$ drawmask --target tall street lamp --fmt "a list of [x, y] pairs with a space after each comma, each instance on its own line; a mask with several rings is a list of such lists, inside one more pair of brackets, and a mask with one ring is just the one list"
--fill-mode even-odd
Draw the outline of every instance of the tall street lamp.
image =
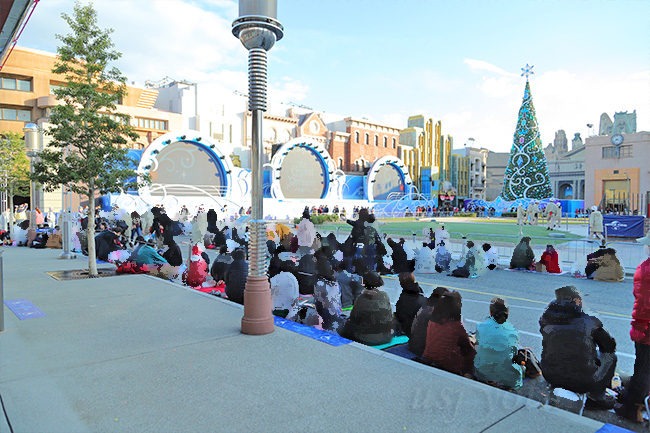
[[[35, 123], [30, 123], [24, 126], [26, 153], [30, 160], [30, 173], [34, 173], [34, 161], [41, 149], [41, 143], [40, 128]], [[35, 212], [35, 207], [37, 202], [36, 197], [36, 189], [34, 181], [30, 179], [30, 207], [29, 218], [28, 241], [29, 245], [35, 239], [36, 235]]]
[[622, 173], [626, 175], [627, 183], [627, 187], [626, 206], [626, 210], [629, 215], [630, 213], [630, 203], [631, 205], [630, 196], [630, 182], [631, 180], [629, 176], [626, 172], [624, 172]]
[[261, 335], [273, 332], [274, 326], [270, 288], [267, 276], [266, 242], [266, 231], [263, 216], [263, 160], [262, 125], [263, 113], [266, 109], [267, 65], [267, 51], [271, 49], [276, 41], [283, 37], [283, 27], [277, 19], [277, 0], [239, 0], [239, 18], [232, 23], [232, 34], [240, 40], [249, 53], [248, 61], [249, 67], [249, 109], [252, 113], [252, 141], [251, 158], [252, 180], [252, 203], [250, 227], [249, 272], [244, 293], [244, 313], [241, 330], [244, 334]]
[[[63, 235], [62, 240], [62, 252], [58, 257], [58, 259], [76, 259], [76, 254], [71, 251], [71, 198], [70, 191], [67, 185], [62, 185], [62, 213], [61, 215]], [[67, 145], [67, 155], [69, 155], [71, 151], [71, 146]]]

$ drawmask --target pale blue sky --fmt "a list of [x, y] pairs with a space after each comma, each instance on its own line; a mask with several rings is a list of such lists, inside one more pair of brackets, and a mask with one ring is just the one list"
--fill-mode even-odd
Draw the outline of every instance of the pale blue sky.
[[[509, 151], [525, 82], [519, 75], [526, 62], [535, 65], [531, 86], [544, 145], [550, 143], [557, 129], [564, 129], [570, 140], [575, 132], [588, 137], [587, 123], [597, 124], [601, 113], [636, 109], [638, 130], [650, 130], [650, 1], [640, 0], [582, 1], [462, 1], [278, 0], [278, 18], [285, 27], [285, 37], [270, 51], [269, 78], [272, 97], [282, 102], [293, 101], [328, 113], [376, 119], [397, 127], [405, 127], [408, 115], [421, 113], [443, 121], [443, 133], [452, 135], [458, 148], [472, 136], [476, 145], [499, 151]], [[224, 0], [187, 1], [183, 0], [96, 0], [100, 26], [114, 28], [113, 42], [124, 55], [118, 65], [131, 80], [159, 79], [166, 76], [200, 82], [218, 82], [229, 88], [246, 92], [246, 51], [230, 33], [230, 25], [237, 16], [237, 2]], [[52, 34], [69, 32], [59, 14], [72, 11], [72, 0], [41, 1], [18, 45], [54, 52], [58, 42]]]

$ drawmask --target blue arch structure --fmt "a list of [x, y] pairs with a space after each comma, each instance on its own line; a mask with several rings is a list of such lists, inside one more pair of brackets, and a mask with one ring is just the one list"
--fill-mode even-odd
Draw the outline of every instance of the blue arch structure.
[[[299, 137], [289, 141], [280, 147], [273, 157], [269, 165], [272, 169], [271, 180], [271, 192], [272, 196], [279, 200], [285, 199], [279, 182], [284, 159], [294, 148], [301, 148], [309, 151], [320, 165], [323, 182], [323, 187], [321, 191], [320, 197], [312, 197], [318, 199], [334, 198], [334, 196], [340, 196], [340, 190], [343, 184], [345, 177], [342, 171], [337, 169], [335, 163], [324, 146], [315, 140], [303, 137]], [[335, 192], [334, 190], [336, 185], [340, 186]]]
[[215, 176], [219, 177], [219, 183], [222, 187], [224, 192], [221, 197], [229, 197], [232, 191], [233, 179], [233, 164], [225, 148], [214, 142], [209, 138], [202, 137], [198, 131], [181, 130], [179, 131], [172, 131], [163, 135], [150, 144], [142, 153], [138, 167], [138, 173], [143, 174], [147, 173], [157, 168], [157, 155], [167, 146], [173, 143], [181, 142], [193, 145], [197, 148], [199, 152], [205, 153], [209, 160], [214, 166], [216, 170]]
[[373, 187], [375, 182], [375, 178], [381, 168], [386, 165], [392, 166], [397, 172], [404, 187], [404, 195], [410, 195], [413, 191], [413, 185], [411, 177], [404, 163], [398, 157], [390, 156], [385, 156], [378, 159], [373, 163], [368, 172], [366, 188], [366, 199], [369, 201], [375, 201]]

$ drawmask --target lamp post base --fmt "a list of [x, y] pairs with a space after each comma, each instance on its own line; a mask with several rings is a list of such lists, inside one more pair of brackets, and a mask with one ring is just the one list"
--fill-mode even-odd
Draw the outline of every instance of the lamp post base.
[[272, 300], [269, 282], [267, 276], [259, 277], [248, 276], [244, 294], [244, 315], [241, 321], [241, 332], [245, 334], [254, 335], [264, 335], [274, 332], [274, 321], [272, 313]]

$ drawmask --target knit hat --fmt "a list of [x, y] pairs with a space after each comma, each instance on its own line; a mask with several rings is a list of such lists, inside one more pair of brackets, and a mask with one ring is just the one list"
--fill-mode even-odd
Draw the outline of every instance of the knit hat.
[[197, 244], [196, 245], [192, 247], [192, 253], [190, 259], [193, 262], [199, 261], [201, 258], [201, 251]]
[[560, 301], [564, 299], [574, 299], [581, 298], [580, 294], [576, 287], [571, 285], [572, 286], [566, 286], [555, 290], [556, 300]]

